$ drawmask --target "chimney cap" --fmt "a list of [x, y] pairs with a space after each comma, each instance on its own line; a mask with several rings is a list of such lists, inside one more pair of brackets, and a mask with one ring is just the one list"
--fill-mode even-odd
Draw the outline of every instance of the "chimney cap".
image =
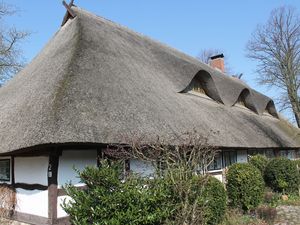
[[224, 54], [222, 54], [224, 53], [220, 54], [210, 57], [211, 61], [212, 60], [220, 58], [224, 58]]

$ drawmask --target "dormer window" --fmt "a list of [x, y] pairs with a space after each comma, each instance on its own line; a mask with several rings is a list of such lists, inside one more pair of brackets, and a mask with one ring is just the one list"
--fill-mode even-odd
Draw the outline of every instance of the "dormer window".
[[237, 105], [241, 106], [246, 107], [244, 100], [242, 97], [242, 95], [240, 95], [235, 105]]
[[263, 115], [268, 116], [269, 116], [273, 117], [268, 108], [266, 108], [263, 113]]
[[243, 95], [240, 95], [238, 99], [234, 105], [235, 106], [240, 107], [238, 108], [248, 109], [248, 107], [246, 105], [245, 101], [243, 97]]
[[192, 81], [186, 90], [187, 90], [187, 92], [195, 95], [209, 99], [211, 99], [206, 93], [205, 88], [204, 90], [203, 86], [200, 81], [195, 79], [195, 80]]
[[199, 83], [201, 82], [192, 82], [191, 92], [192, 91], [202, 94], [205, 94], [206, 96], [206, 93], [201, 84]]

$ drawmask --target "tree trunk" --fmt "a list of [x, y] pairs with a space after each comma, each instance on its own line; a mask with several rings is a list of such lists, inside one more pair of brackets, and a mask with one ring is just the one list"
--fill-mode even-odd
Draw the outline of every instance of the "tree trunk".
[[293, 110], [294, 112], [295, 117], [298, 128], [300, 128], [300, 112], [299, 111], [297, 112]]
[[292, 110], [294, 114], [295, 118], [298, 128], [300, 128], [300, 101], [299, 103], [298, 98], [295, 102], [295, 100], [291, 100]]

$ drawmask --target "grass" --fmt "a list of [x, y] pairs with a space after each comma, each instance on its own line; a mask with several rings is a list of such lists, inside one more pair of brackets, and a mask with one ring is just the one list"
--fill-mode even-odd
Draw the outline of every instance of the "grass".
[[278, 201], [278, 206], [281, 205], [296, 206], [300, 206], [300, 196], [298, 195], [288, 195], [288, 200], [282, 201], [284, 200], [280, 199]]
[[244, 214], [240, 211], [236, 209], [229, 209], [226, 214], [224, 221], [219, 225], [268, 225], [268, 223], [264, 222], [265, 221], [259, 219], [254, 216], [248, 215], [249, 214]]

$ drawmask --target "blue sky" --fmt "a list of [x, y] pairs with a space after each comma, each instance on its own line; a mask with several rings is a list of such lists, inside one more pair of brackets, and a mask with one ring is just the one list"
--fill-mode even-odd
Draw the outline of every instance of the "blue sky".
[[[269, 90], [256, 84], [255, 79], [258, 75], [254, 73], [255, 63], [245, 57], [245, 46], [255, 28], [258, 24], [266, 22], [272, 9], [284, 5], [290, 5], [296, 7], [300, 14], [300, 0], [243, 0], [230, 0], [224, 1], [218, 0], [212, 1], [190, 0], [181, 1], [177, 0], [153, 0], [149, 1], [133, 0], [75, 0], [75, 4], [87, 10], [123, 25], [169, 45], [192, 56], [198, 56], [200, 49], [215, 48], [223, 49], [227, 56], [232, 69], [236, 72], [244, 74], [243, 79], [252, 87], [273, 98], [278, 90]], [[23, 45], [24, 55], [28, 62], [36, 55], [59, 28], [65, 11], [60, 0], [45, 0], [41, 1], [33, 0], [7, 0], [8, 3], [17, 6], [20, 10], [19, 14], [7, 20], [8, 25], [14, 24], [17, 27], [31, 31], [32, 35], [28, 39]]]

